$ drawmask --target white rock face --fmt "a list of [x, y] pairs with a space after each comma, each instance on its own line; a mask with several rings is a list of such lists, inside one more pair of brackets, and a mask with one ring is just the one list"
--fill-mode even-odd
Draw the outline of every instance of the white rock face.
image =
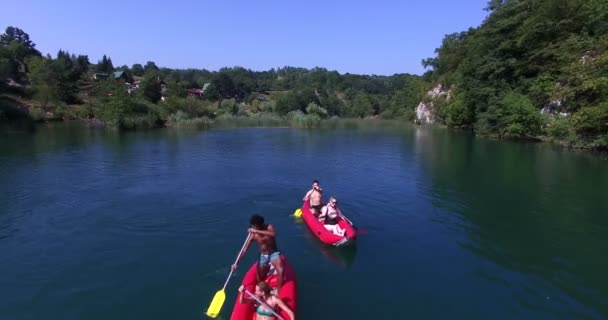
[[563, 100], [559, 99], [561, 100], [554, 100], [549, 102], [546, 106], [541, 109], [541, 114], [549, 115], [557, 117], [563, 118], [567, 117], [571, 115], [569, 112], [563, 112], [565, 111], [565, 107], [563, 103]]
[[433, 108], [432, 103], [427, 104], [423, 102], [420, 102], [418, 106], [416, 108], [416, 118], [418, 122], [427, 124], [431, 124], [435, 122], [435, 120], [433, 116], [432, 115], [431, 109]]
[[[427, 103], [421, 101], [416, 108], [416, 119], [418, 123], [425, 124], [432, 124], [436, 122], [435, 115], [435, 107], [432, 101]], [[439, 84], [431, 90], [427, 92], [427, 96], [431, 98], [431, 100], [436, 99], [441, 96], [446, 95], [449, 100], [450, 96], [450, 91], [445, 88], [442, 84]]]

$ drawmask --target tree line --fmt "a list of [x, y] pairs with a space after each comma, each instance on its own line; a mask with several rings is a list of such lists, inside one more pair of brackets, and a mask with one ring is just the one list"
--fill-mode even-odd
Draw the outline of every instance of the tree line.
[[[416, 106], [423, 96], [428, 84], [419, 76], [407, 74], [397, 74], [390, 76], [343, 74], [322, 68], [309, 69], [293, 67], [287, 67], [262, 71], [254, 71], [241, 67], [228, 67], [215, 71], [200, 69], [176, 69], [159, 67], [152, 60], [142, 64], [114, 66], [111, 58], [105, 55], [96, 63], [92, 63], [86, 55], [77, 55], [61, 50], [54, 57], [41, 54], [26, 32], [16, 27], [8, 27], [0, 39], [0, 81], [0, 92], [8, 93], [0, 103], [4, 103], [2, 118], [9, 119], [20, 115], [9, 110], [7, 100], [11, 92], [30, 99], [30, 115], [52, 114], [56, 117], [96, 119], [106, 124], [120, 127], [139, 126], [163, 126], [176, 117], [178, 111], [180, 119], [211, 118], [222, 116], [252, 116], [264, 114], [282, 117], [288, 116], [311, 117], [316, 121], [331, 117], [344, 117], [361, 118], [373, 116], [394, 119], [414, 120]], [[188, 96], [185, 89], [200, 89], [204, 87], [206, 91], [199, 97]]]
[[[431, 102], [433, 118], [451, 128], [471, 130], [479, 135], [506, 138], [548, 140], [575, 147], [608, 149], [608, 3], [604, 0], [490, 0], [485, 10], [489, 13], [480, 26], [445, 36], [435, 55], [421, 62], [429, 70], [421, 76], [402, 74], [387, 76], [344, 74], [322, 68], [309, 69], [292, 67], [255, 71], [240, 67], [223, 68], [218, 71], [162, 68], [151, 61], [141, 64], [114, 66], [110, 57], [105, 56], [94, 64], [84, 55], [77, 55], [61, 50], [54, 57], [41, 55], [25, 31], [10, 26], [0, 37], [0, 81], [0, 100], [0, 119], [10, 119], [26, 115], [43, 118], [50, 113], [57, 117], [97, 119], [104, 123], [120, 127], [157, 126], [229, 116], [252, 117], [262, 115], [297, 118], [311, 124], [330, 117], [362, 118], [371, 116], [408, 121], [416, 120], [416, 107], [420, 101]], [[31, 99], [29, 112], [15, 109], [14, 94]], [[426, 92], [438, 86], [448, 89], [448, 93], [431, 99]], [[187, 96], [186, 89], [206, 88], [202, 97]], [[124, 83], [137, 83], [137, 90], [127, 89]], [[120, 79], [113, 79], [116, 71], [122, 72]], [[94, 80], [96, 74], [108, 77]]]
[[437, 102], [436, 111], [439, 121], [449, 126], [474, 130], [477, 134], [508, 138], [543, 139], [556, 141], [572, 146], [608, 149], [608, 3], [604, 0], [490, 0], [487, 6], [488, 16], [479, 27], [447, 35], [433, 57], [424, 60], [423, 64], [431, 70], [426, 75], [431, 82], [441, 84], [450, 89], [449, 99], [445, 96]]

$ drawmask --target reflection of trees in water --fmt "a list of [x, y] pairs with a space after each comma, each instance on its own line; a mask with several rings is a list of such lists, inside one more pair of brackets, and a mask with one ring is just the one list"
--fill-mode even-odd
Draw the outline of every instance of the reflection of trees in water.
[[317, 240], [317, 244], [321, 249], [324, 255], [334, 262], [338, 264], [343, 267], [347, 268], [351, 267], [354, 261], [356, 253], [356, 243], [343, 247], [331, 247], [323, 244], [318, 241]]
[[544, 279], [578, 301], [604, 313], [608, 313], [608, 277], [604, 274], [608, 267], [608, 203], [605, 191], [608, 187], [608, 163], [597, 158], [583, 156], [566, 151], [556, 150], [550, 146], [526, 143], [507, 143], [419, 129], [416, 133], [416, 150], [421, 166], [428, 176], [428, 193], [434, 206], [442, 210], [445, 217], [439, 217], [440, 222], [449, 228], [464, 231], [470, 240], [460, 246], [478, 255], [511, 270]]
[[[327, 245], [321, 242], [312, 232], [307, 226], [304, 226], [306, 237], [317, 246], [322, 253], [326, 257], [333, 262], [338, 264], [343, 267], [348, 268], [351, 266], [354, 261], [356, 253], [356, 243], [342, 247], [335, 247]], [[301, 224], [305, 224], [302, 220]]]

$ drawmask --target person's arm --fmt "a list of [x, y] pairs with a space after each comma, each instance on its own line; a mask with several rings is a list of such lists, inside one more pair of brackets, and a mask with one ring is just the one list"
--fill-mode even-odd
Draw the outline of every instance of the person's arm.
[[273, 297], [276, 299], [276, 303], [279, 307], [281, 309], [287, 313], [290, 319], [291, 320], [295, 320], [295, 316], [292, 310], [277, 296]]
[[245, 296], [244, 288], [245, 289], [243, 285], [241, 285], [238, 290], [240, 294], [239, 301], [239, 303], [243, 304], [248, 303], [250, 303], [254, 300], [248, 297], [247, 298], [243, 297]]
[[325, 218], [326, 218], [328, 211], [328, 210], [327, 206], [323, 206], [321, 210], [321, 212], [319, 216], [318, 217], [319, 220], [321, 220]]
[[341, 211], [338, 207], [334, 208], [336, 209], [338, 216], [339, 216], [344, 219], [345, 218]]
[[268, 226], [267, 230], [263, 230], [251, 229], [253, 233], [269, 236], [274, 237], [276, 236], [276, 231], [272, 225], [268, 225]]
[[313, 191], [313, 189], [312, 189], [308, 191], [305, 195], [303, 199], [303, 201], [304, 201], [308, 200], [310, 196]]

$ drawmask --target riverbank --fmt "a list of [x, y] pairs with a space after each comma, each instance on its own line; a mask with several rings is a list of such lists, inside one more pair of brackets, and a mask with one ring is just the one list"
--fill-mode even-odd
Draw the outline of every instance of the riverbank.
[[[566, 129], [559, 139], [549, 133], [535, 136], [514, 137], [475, 133], [472, 129], [455, 128], [440, 123], [428, 124], [417, 124], [409, 118], [395, 119], [387, 119], [381, 116], [370, 116], [363, 118], [351, 118], [334, 116], [328, 117], [319, 106], [312, 104], [308, 107], [307, 113], [297, 110], [282, 116], [270, 111], [259, 111], [246, 103], [238, 103], [233, 99], [214, 102], [191, 98], [179, 99], [171, 99], [155, 104], [126, 97], [125, 101], [139, 107], [144, 112], [127, 114], [108, 114], [106, 108], [97, 101], [88, 105], [66, 105], [41, 107], [36, 101], [14, 95], [2, 94], [0, 98], [0, 123], [19, 121], [18, 127], [30, 130], [32, 126], [43, 123], [56, 122], [77, 122], [90, 127], [100, 127], [112, 130], [127, 131], [166, 128], [185, 130], [203, 130], [215, 128], [264, 127], [287, 127], [308, 129], [323, 128], [347, 128], [375, 127], [428, 126], [439, 127], [452, 132], [465, 132], [483, 138], [502, 141], [514, 141], [524, 143], [547, 143], [571, 150], [581, 150], [597, 154], [606, 154], [605, 144], [584, 140]], [[552, 119], [545, 119], [544, 131], [555, 130]], [[105, 120], [96, 116], [105, 116]]]
[[191, 131], [233, 128], [261, 127], [317, 129], [395, 129], [409, 127], [431, 127], [446, 131], [452, 134], [467, 134], [475, 136], [480, 139], [497, 141], [506, 143], [510, 142], [528, 144], [545, 144], [574, 152], [591, 154], [606, 159], [608, 152], [600, 148], [596, 148], [589, 144], [577, 144], [575, 139], [571, 142], [558, 140], [545, 136], [527, 139], [515, 138], [508, 138], [486, 135], [476, 135], [472, 130], [453, 128], [440, 124], [417, 124], [407, 121], [378, 118], [345, 118], [333, 117], [325, 119], [317, 119], [308, 117], [304, 114], [296, 116], [282, 116], [261, 113], [245, 116], [223, 115], [215, 118], [201, 117], [194, 118], [176, 117], [167, 122], [154, 126], [138, 125], [133, 121], [134, 126], [120, 129], [107, 125], [98, 118], [86, 119], [70, 119], [54, 118], [47, 120], [32, 120], [27, 118], [11, 123], [0, 121], [0, 125], [5, 129], [10, 128], [15, 131], [34, 131], [38, 125], [58, 124], [71, 124], [106, 130], [129, 132], [134, 131], [166, 129], [170, 130]]

